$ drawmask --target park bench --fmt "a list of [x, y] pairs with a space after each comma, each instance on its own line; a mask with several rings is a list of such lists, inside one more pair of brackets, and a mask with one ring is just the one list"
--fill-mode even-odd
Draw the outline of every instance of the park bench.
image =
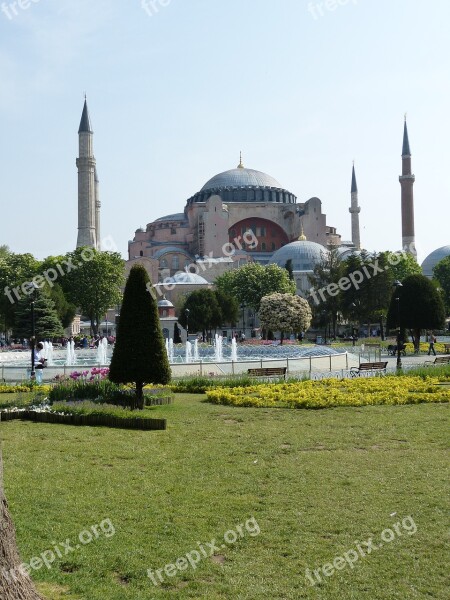
[[443, 364], [450, 364], [450, 356], [444, 356], [440, 357], [436, 357], [433, 361], [427, 361], [423, 364], [426, 366], [438, 365]]
[[444, 349], [446, 354], [450, 353], [450, 344], [445, 343], [444, 345]]
[[282, 376], [286, 379], [287, 367], [278, 367], [276, 368], [252, 368], [248, 369], [248, 375], [259, 377], [273, 377]]
[[360, 363], [358, 367], [351, 367], [350, 372], [351, 377], [356, 377], [360, 376], [364, 372], [374, 372], [377, 374], [385, 374], [388, 363], [387, 361], [383, 362], [374, 362]]

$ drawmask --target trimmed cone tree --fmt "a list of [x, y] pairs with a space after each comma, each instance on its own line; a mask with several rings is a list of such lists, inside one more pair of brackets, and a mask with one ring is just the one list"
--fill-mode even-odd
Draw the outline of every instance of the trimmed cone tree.
[[148, 383], [161, 384], [169, 383], [171, 376], [171, 372], [159, 319], [156, 301], [151, 293], [152, 289], [148, 275], [143, 265], [134, 265], [131, 270], [125, 288], [116, 341], [110, 366], [109, 379], [118, 384], [127, 384], [134, 383], [136, 391], [136, 408], [144, 409], [143, 387]]
[[21, 561], [17, 547], [14, 526], [8, 510], [7, 502], [4, 494], [3, 485], [3, 469], [1, 451], [0, 446], [0, 598], [4, 600], [43, 600], [41, 596], [37, 593], [27, 570]]

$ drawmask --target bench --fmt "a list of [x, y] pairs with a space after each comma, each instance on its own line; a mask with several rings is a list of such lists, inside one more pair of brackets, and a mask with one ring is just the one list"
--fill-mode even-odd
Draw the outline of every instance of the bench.
[[283, 376], [286, 380], [287, 367], [280, 367], [278, 368], [252, 368], [248, 369], [248, 375], [259, 377], [270, 377]]
[[351, 367], [350, 372], [351, 377], [355, 377], [360, 376], [362, 372], [377, 372], [381, 375], [382, 373], [386, 374], [386, 370], [388, 363], [387, 361], [383, 362], [376, 362], [360, 363], [358, 367]]
[[426, 361], [423, 366], [428, 366], [444, 364], [450, 364], [450, 356], [444, 356], [440, 357], [436, 357], [433, 361]]
[[446, 354], [450, 353], [450, 344], [444, 343], [444, 349]]

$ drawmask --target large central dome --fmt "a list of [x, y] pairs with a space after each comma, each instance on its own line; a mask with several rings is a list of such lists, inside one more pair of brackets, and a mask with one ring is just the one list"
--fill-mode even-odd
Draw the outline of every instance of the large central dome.
[[283, 189], [281, 184], [271, 176], [265, 173], [252, 169], [239, 167], [216, 175], [209, 180], [202, 188], [201, 191], [214, 190], [219, 188], [236, 187], [269, 187], [279, 189]]
[[208, 198], [215, 194], [219, 195], [224, 203], [245, 202], [268, 202], [296, 204], [296, 196], [284, 188], [276, 179], [269, 175], [257, 170], [245, 168], [241, 159], [240, 163], [237, 168], [220, 173], [209, 179], [197, 194], [188, 199], [187, 204], [189, 205], [200, 202], [206, 202]]

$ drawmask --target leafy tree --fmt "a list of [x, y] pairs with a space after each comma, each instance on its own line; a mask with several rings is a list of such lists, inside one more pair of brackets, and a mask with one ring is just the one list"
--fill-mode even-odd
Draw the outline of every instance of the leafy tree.
[[4, 249], [0, 256], [0, 316], [6, 330], [12, 328], [14, 323], [16, 307], [19, 300], [28, 297], [21, 287], [31, 281], [39, 272], [39, 267], [40, 263], [30, 254], [14, 254]]
[[315, 265], [313, 273], [309, 278], [310, 282], [313, 287], [310, 297], [310, 304], [314, 320], [316, 324], [322, 324], [331, 323], [334, 337], [336, 337], [336, 329], [341, 307], [341, 301], [339, 283], [343, 273], [343, 265], [338, 252], [336, 248], [332, 248], [328, 253], [323, 255], [322, 259], [319, 263]]
[[420, 266], [412, 255], [405, 252], [396, 253], [388, 251], [382, 254], [386, 254], [389, 263], [393, 281], [397, 280], [401, 282], [410, 275], [422, 274], [422, 270]]
[[387, 319], [388, 327], [393, 328], [400, 327], [401, 331], [407, 328], [412, 331], [413, 339], [416, 350], [418, 350], [420, 341], [420, 334], [422, 329], [428, 329], [432, 330], [441, 328], [444, 324], [445, 318], [444, 304], [441, 296], [431, 281], [426, 277], [422, 275], [409, 275], [402, 283], [402, 287], [398, 287], [394, 292], [392, 296]]
[[68, 254], [67, 258], [73, 266], [61, 280], [61, 284], [68, 300], [73, 304], [81, 309], [81, 312], [89, 318], [93, 332], [97, 334], [101, 316], [105, 314], [109, 308], [119, 303], [121, 296], [121, 288], [124, 278], [124, 262], [119, 253], [102, 252], [92, 248], [79, 248]]
[[234, 324], [238, 320], [239, 306], [238, 301], [233, 297], [229, 295], [220, 289], [215, 289], [214, 292], [221, 314], [220, 325], [227, 323], [228, 324]]
[[290, 280], [288, 272], [285, 269], [273, 264], [271, 265], [263, 266], [257, 263], [249, 263], [239, 268], [227, 272], [217, 278], [215, 282], [217, 289], [221, 290], [230, 296], [235, 298], [239, 304], [244, 304], [258, 312], [261, 299], [265, 296], [277, 292], [294, 294], [296, 290], [295, 282]]
[[[62, 336], [64, 332], [62, 324], [60, 320], [53, 300], [42, 289], [35, 292], [34, 310], [35, 316], [35, 332], [37, 340], [49, 339]], [[14, 329], [14, 335], [18, 338], [29, 338], [31, 335], [32, 324], [31, 323], [31, 298], [28, 296], [20, 300], [17, 305]]]
[[171, 373], [159, 319], [156, 301], [148, 291], [149, 277], [144, 267], [138, 264], [132, 267], [126, 284], [117, 332], [117, 337], [110, 366], [109, 379], [115, 383], [122, 384], [134, 383], [136, 391], [136, 405], [132, 408], [144, 408], [143, 386], [149, 383], [165, 384], [170, 381]]
[[[222, 319], [222, 313], [216, 295], [213, 290], [207, 289], [195, 290], [187, 296], [184, 304], [180, 312], [179, 319], [180, 324], [185, 328], [189, 323], [189, 331], [195, 332], [202, 331], [204, 339], [206, 336], [206, 332], [221, 325]], [[189, 318], [187, 319], [186, 310], [189, 310]]]
[[446, 314], [450, 316], [450, 256], [448, 256], [443, 259], [433, 268], [433, 272], [435, 279], [442, 291], [444, 302], [446, 309]]
[[41, 596], [36, 592], [34, 585], [26, 570], [22, 568], [23, 563], [20, 558], [17, 546], [14, 526], [8, 508], [8, 504], [4, 493], [3, 482], [3, 473], [2, 450], [0, 445], [0, 559], [0, 598], [7, 600], [43, 600]]
[[67, 299], [64, 293], [60, 284], [55, 284], [51, 289], [50, 287], [49, 296], [53, 301], [60, 320], [64, 329], [70, 326], [75, 316], [76, 312], [76, 306], [70, 303]]
[[259, 315], [261, 324], [264, 329], [281, 332], [281, 344], [283, 344], [284, 333], [297, 333], [308, 330], [311, 324], [312, 315], [310, 307], [307, 301], [301, 297], [290, 294], [285, 294], [275, 293], [262, 298], [260, 305]]

